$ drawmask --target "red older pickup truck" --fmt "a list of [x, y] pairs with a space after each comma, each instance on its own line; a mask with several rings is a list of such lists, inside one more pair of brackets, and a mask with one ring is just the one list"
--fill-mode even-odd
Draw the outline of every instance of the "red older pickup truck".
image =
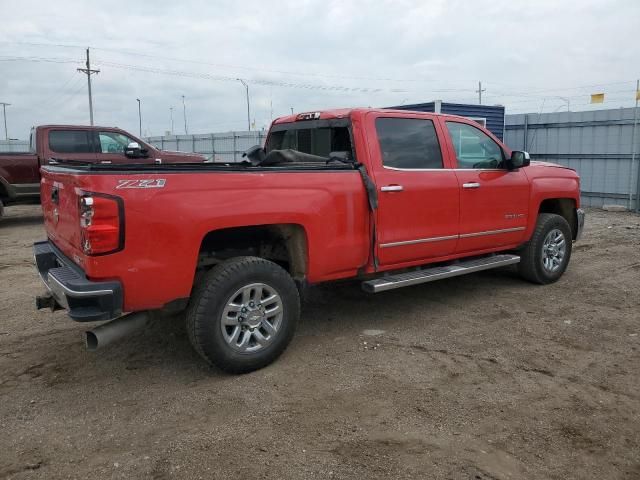
[[554, 164], [530, 162], [527, 152], [512, 151], [476, 123], [463, 117], [393, 110], [355, 109], [305, 113], [274, 120], [264, 148], [254, 147], [243, 164], [177, 165], [60, 165], [43, 167], [42, 196], [48, 240], [34, 245], [37, 268], [50, 293], [37, 299], [38, 307], [63, 308], [77, 321], [112, 320], [87, 334], [87, 347], [97, 348], [145, 323], [149, 311], [187, 308], [186, 324], [193, 347], [209, 362], [231, 372], [245, 372], [265, 366], [281, 354], [293, 336], [300, 312], [300, 293], [304, 286], [341, 279], [359, 279], [364, 290], [371, 293], [514, 264], [525, 279], [540, 284], [555, 282], [569, 264], [573, 240], [578, 240], [584, 223], [577, 172]]
[[118, 128], [63, 125], [45, 125], [32, 128], [30, 139], [30, 153], [0, 153], [0, 218], [3, 213], [3, 205], [38, 202], [40, 193], [40, 167], [51, 162], [68, 161], [115, 164], [130, 163], [158, 163], [203, 162], [206, 157], [196, 154], [162, 151]]

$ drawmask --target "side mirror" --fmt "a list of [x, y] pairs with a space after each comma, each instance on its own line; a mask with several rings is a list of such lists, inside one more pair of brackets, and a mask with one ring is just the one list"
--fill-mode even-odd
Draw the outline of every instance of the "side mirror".
[[142, 156], [142, 150], [140, 146], [137, 142], [132, 142], [127, 145], [127, 146], [124, 151], [125, 156], [129, 158], [138, 158]]
[[512, 170], [528, 166], [530, 165], [530, 156], [528, 152], [524, 151], [512, 151], [511, 157], [507, 162], [507, 169]]

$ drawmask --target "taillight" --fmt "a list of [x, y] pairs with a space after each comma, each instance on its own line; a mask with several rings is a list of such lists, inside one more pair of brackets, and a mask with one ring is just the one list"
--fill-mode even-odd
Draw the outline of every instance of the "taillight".
[[120, 198], [102, 194], [86, 193], [79, 198], [79, 204], [81, 239], [81, 245], [83, 252], [87, 255], [100, 255], [114, 252], [123, 249], [124, 233], [123, 228], [124, 224], [122, 202]]

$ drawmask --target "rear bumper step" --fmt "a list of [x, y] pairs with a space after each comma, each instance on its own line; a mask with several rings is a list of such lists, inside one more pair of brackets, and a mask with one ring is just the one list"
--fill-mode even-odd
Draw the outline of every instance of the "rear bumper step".
[[470, 273], [501, 267], [518, 263], [520, 262], [520, 257], [516, 255], [505, 254], [497, 255], [469, 260], [464, 260], [454, 264], [429, 268], [387, 276], [362, 282], [362, 287], [365, 292], [372, 293], [376, 293], [388, 290], [435, 281], [441, 279], [464, 275]]
[[49, 294], [36, 298], [36, 308], [50, 308], [54, 310], [61, 308], [68, 309], [69, 316], [74, 320], [83, 322], [88, 321], [108, 320], [119, 317], [122, 313], [122, 289], [120, 283], [116, 281], [95, 282], [87, 279], [83, 271], [69, 259], [49, 241], [35, 243], [33, 248], [36, 266], [43, 282], [48, 290]]

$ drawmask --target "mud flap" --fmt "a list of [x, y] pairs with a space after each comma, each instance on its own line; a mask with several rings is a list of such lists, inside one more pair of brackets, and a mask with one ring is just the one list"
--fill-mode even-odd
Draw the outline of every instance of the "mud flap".
[[377, 190], [375, 184], [367, 172], [364, 164], [359, 163], [355, 165], [359, 172], [366, 190], [369, 208], [371, 213], [372, 225], [371, 249], [373, 260], [374, 268], [377, 272], [378, 266], [378, 261], [375, 248], [377, 235], [375, 210], [378, 208], [378, 199]]

